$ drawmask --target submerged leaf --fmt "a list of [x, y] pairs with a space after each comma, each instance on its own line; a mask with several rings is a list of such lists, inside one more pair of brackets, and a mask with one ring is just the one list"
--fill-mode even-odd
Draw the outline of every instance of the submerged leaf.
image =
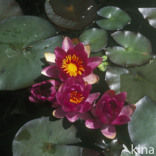
[[15, 0], [0, 0], [0, 21], [4, 19], [9, 17], [14, 16], [22, 15], [22, 13], [21, 9], [18, 4]]
[[45, 10], [47, 15], [52, 22], [59, 26], [63, 28], [72, 29], [76, 30], [81, 29], [85, 26], [86, 26], [93, 21], [93, 20], [96, 16], [96, 3], [92, 0], [86, 0], [88, 1], [80, 0], [70, 0], [66, 1], [58, 0], [46, 0], [45, 5]]

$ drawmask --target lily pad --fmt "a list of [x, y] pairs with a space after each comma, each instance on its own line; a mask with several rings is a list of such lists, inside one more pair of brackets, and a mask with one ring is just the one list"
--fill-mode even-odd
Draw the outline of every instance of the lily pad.
[[108, 7], [104, 7], [100, 9], [97, 13], [100, 17], [101, 16], [105, 18], [106, 19], [102, 19], [97, 21], [96, 22], [98, 26], [107, 30], [119, 30], [121, 29], [126, 25], [130, 23], [131, 19], [128, 14], [119, 8], [118, 7], [110, 6], [106, 6]]
[[[60, 46], [62, 41], [62, 37], [58, 36], [44, 40], [43, 39], [47, 38], [55, 33], [53, 28], [51, 24], [44, 20], [40, 18], [36, 17], [30, 17], [28, 16], [24, 17], [16, 17], [8, 19], [8, 20], [0, 25], [0, 90], [14, 90], [26, 87], [34, 83], [34, 80], [40, 75], [43, 64], [40, 59], [44, 57], [44, 52], [53, 52], [56, 46]], [[40, 25], [40, 27], [37, 26]]]
[[115, 90], [119, 92], [125, 91], [128, 95], [127, 96], [127, 101], [132, 104], [136, 102], [141, 98], [145, 96], [149, 96], [151, 99], [156, 101], [156, 95], [155, 97], [156, 87], [156, 71], [155, 73], [156, 65], [156, 60], [153, 60], [151, 63], [140, 67], [130, 68], [128, 69], [116, 67], [111, 68], [111, 66], [106, 73], [106, 78], [105, 78], [110, 88]]
[[156, 28], [156, 8], [140, 8], [138, 9], [141, 14], [142, 14], [144, 18], [148, 20], [149, 24], [153, 27]]
[[156, 103], [151, 100], [151, 99], [147, 97], [143, 97], [143, 98], [139, 100], [136, 104], [136, 109], [133, 115], [132, 114], [132, 118], [128, 125], [129, 134], [132, 141], [137, 148], [135, 149], [138, 149], [138, 153], [144, 156], [148, 156], [155, 155], [154, 151], [156, 150], [156, 132], [155, 134], [156, 128], [156, 121], [155, 123], [156, 115]]
[[106, 53], [110, 60], [114, 63], [118, 65], [125, 66], [127, 67], [132, 66], [141, 65], [147, 62], [151, 59], [151, 54], [152, 50], [151, 45], [148, 39], [141, 34], [139, 33], [136, 34], [130, 31], [118, 31], [114, 33], [113, 32], [112, 36], [115, 41], [119, 44], [121, 45], [121, 47], [117, 46], [107, 48], [107, 52]]
[[121, 80], [121, 76], [122, 74], [126, 74], [130, 71], [127, 70], [129, 69], [117, 67], [113, 67], [109, 66], [107, 69], [105, 77], [105, 79], [108, 84], [110, 89], [117, 91], [115, 92], [120, 92], [120, 88], [121, 90], [120, 86]]
[[126, 151], [122, 151], [120, 156], [140, 156], [140, 155], [136, 153], [137, 154], [131, 154], [131, 153]]
[[10, 45], [12, 45], [12, 47], [19, 48], [25, 48], [29, 43], [41, 40], [41, 39], [45, 39], [55, 34], [55, 30], [53, 26], [47, 21], [41, 18], [33, 16], [15, 16], [17, 17], [12, 17], [0, 23], [0, 43], [6, 43]]
[[0, 21], [4, 19], [9, 17], [14, 16], [22, 15], [22, 12], [18, 4], [15, 0], [0, 0]]
[[36, 78], [38, 78], [41, 74], [41, 72], [43, 64], [40, 59], [44, 57], [44, 52], [53, 52], [55, 47], [57, 46], [61, 46], [62, 38], [61, 36], [57, 36], [50, 38], [30, 45], [22, 50], [17, 50], [19, 49], [14, 50], [14, 48], [9, 45], [5, 44], [0, 44], [0, 90], [14, 90], [22, 88], [27, 87], [33, 84]]
[[70, 0], [66, 1], [58, 0], [46, 0], [45, 5], [45, 10], [47, 15], [52, 22], [61, 27], [64, 28], [77, 30], [81, 29], [89, 24], [93, 21], [96, 16], [97, 7], [95, 2], [93, 1], [95, 0], [86, 0], [88, 1], [80, 0], [75, 0], [77, 1]]
[[35, 119], [28, 122], [21, 127], [16, 134], [12, 144], [13, 154], [13, 156], [41, 156], [45, 155], [46, 156], [70, 156], [68, 155], [80, 156], [82, 151], [80, 147], [76, 146], [69, 145], [67, 144], [72, 144], [80, 142], [80, 141], [76, 136], [76, 130], [73, 126], [67, 129], [64, 129], [62, 125], [62, 120], [54, 121], [49, 121], [48, 117], [44, 117], [36, 119]]
[[107, 43], [107, 32], [101, 29], [95, 28], [91, 28], [93, 29], [89, 29], [83, 32], [80, 36], [80, 41], [84, 43], [85, 44], [89, 44], [91, 47], [91, 51], [93, 52], [97, 52], [101, 50], [106, 47]]

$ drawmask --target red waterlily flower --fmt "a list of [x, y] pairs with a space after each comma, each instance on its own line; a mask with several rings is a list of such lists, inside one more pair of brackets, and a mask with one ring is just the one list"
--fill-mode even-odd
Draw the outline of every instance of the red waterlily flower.
[[124, 105], [126, 98], [126, 92], [123, 92], [119, 94], [114, 94], [116, 93], [112, 90], [108, 90], [110, 91], [105, 92], [102, 97], [101, 97], [92, 111], [92, 115], [95, 117], [93, 118], [86, 119], [85, 125], [89, 128], [94, 129], [100, 128], [103, 135], [107, 137], [108, 138], [113, 139], [116, 135], [115, 125], [122, 125], [127, 123], [130, 121], [130, 117], [132, 114], [135, 108], [135, 106], [133, 105], [128, 105], [124, 106]]
[[90, 94], [91, 89], [91, 85], [86, 84], [83, 79], [77, 79], [69, 78], [61, 85], [56, 95], [57, 105], [58, 103], [58, 107], [55, 111], [54, 109], [53, 115], [58, 118], [62, 118], [65, 116], [70, 122], [74, 122], [84, 113], [89, 111], [92, 107], [93, 102], [98, 98], [99, 94], [100, 93], [94, 93]]
[[[51, 56], [52, 57], [53, 57], [52, 61], [48, 61], [52, 64], [51, 65], [43, 69], [42, 74], [43, 74], [49, 77], [56, 78], [60, 78], [62, 82], [71, 77], [74, 78], [85, 78], [86, 76], [85, 82], [86, 80], [89, 84], [94, 83], [98, 80], [98, 76], [95, 76], [95, 74], [93, 74], [93, 70], [102, 62], [102, 58], [100, 57], [93, 57], [89, 58], [88, 56], [88, 52], [85, 49], [84, 45], [81, 43], [80, 43], [75, 46], [73, 45], [71, 40], [67, 37], [65, 37], [62, 44], [62, 48], [59, 47], [55, 48], [55, 55], [52, 56], [52, 53]], [[88, 80], [91, 79], [91, 81]], [[46, 59], [49, 60], [51, 59]], [[94, 78], [94, 82], [93, 80]]]
[[43, 81], [39, 83], [37, 83], [33, 85], [32, 86], [31, 90], [30, 93], [31, 91], [31, 96], [29, 96], [29, 100], [32, 102], [36, 102], [34, 103], [41, 102], [48, 101], [52, 102], [55, 98], [56, 94], [56, 89], [58, 88], [59, 84], [57, 81], [53, 80], [46, 80], [48, 81]]

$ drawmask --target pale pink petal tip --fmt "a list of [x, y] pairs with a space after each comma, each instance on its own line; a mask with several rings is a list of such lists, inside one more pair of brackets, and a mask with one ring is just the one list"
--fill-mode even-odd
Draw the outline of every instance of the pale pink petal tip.
[[90, 129], [97, 129], [101, 127], [100, 123], [97, 122], [93, 120], [86, 120], [85, 122], [85, 126]]
[[127, 105], [123, 107], [120, 113], [120, 115], [127, 115], [129, 117], [132, 115], [136, 108], [137, 107], [133, 104], [129, 104], [131, 105]]
[[62, 43], [62, 49], [67, 52], [69, 49], [74, 47], [72, 41], [69, 37], [65, 37]]
[[101, 132], [106, 138], [113, 139], [116, 137], [116, 130], [114, 126], [108, 125], [107, 125], [103, 126], [103, 128], [101, 130]]
[[68, 113], [70, 114], [67, 113], [66, 117], [68, 120], [69, 121], [72, 123], [73, 123], [79, 119], [79, 118], [78, 114], [72, 114]]
[[99, 80], [99, 76], [93, 73], [90, 74], [83, 78], [84, 81], [91, 85], [92, 85], [98, 82]]
[[58, 77], [58, 72], [59, 72], [57, 67], [55, 65], [51, 65], [46, 67], [41, 71], [41, 74], [47, 76], [47, 77], [56, 78]]

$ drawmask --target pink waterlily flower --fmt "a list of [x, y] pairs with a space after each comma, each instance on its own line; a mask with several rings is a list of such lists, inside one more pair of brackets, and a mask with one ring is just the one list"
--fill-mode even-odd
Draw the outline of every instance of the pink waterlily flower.
[[48, 81], [43, 81], [39, 83], [37, 83], [33, 85], [32, 86], [32, 87], [30, 91], [31, 92], [31, 96], [29, 96], [29, 100], [32, 102], [36, 102], [34, 103], [47, 101], [51, 102], [55, 99], [56, 93], [56, 91], [59, 85], [59, 82], [58, 82], [54, 80], [46, 80]]
[[[55, 48], [55, 55], [51, 56], [54, 59], [48, 59], [51, 65], [43, 69], [42, 74], [46, 75], [46, 76], [54, 78], [58, 78], [62, 81], [64, 81], [69, 78], [71, 77], [74, 78], [85, 78], [85, 81], [87, 81], [89, 85], [98, 81], [98, 76], [95, 76], [95, 74], [93, 74], [93, 70], [102, 62], [102, 58], [100, 57], [93, 57], [89, 58], [89, 53], [86, 49], [82, 43], [80, 43], [75, 46], [73, 45], [71, 40], [67, 37], [65, 37], [62, 44], [62, 48], [59, 47]], [[91, 78], [91, 82], [90, 80]]]
[[84, 113], [88, 112], [92, 107], [92, 105], [97, 98], [99, 97], [99, 93], [94, 93], [90, 94], [91, 89], [91, 85], [86, 84], [83, 79], [77, 79], [69, 78], [61, 85], [56, 95], [56, 98], [58, 106], [53, 112], [53, 115], [58, 118], [62, 118], [65, 117], [71, 122], [75, 122], [79, 117], [84, 115]]
[[118, 125], [122, 125], [127, 123], [130, 121], [130, 117], [132, 114], [135, 108], [135, 106], [133, 105], [128, 105], [124, 106], [124, 105], [126, 98], [126, 92], [123, 92], [119, 94], [114, 94], [116, 93], [112, 90], [108, 90], [110, 91], [105, 92], [102, 96], [98, 101], [96, 105], [92, 110], [91, 112], [92, 112], [93, 117], [88, 118], [85, 123], [86, 127], [90, 128], [91, 129], [96, 129], [100, 128], [103, 135], [111, 139], [115, 138], [116, 134], [116, 131], [115, 126]]

